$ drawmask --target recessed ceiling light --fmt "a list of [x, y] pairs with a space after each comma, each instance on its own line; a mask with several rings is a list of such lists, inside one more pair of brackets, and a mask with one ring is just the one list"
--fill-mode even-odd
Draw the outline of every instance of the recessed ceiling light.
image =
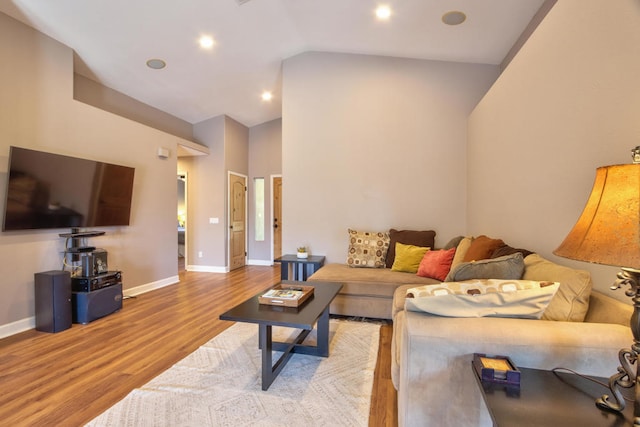
[[442, 16], [442, 20], [444, 24], [451, 25], [457, 25], [461, 24], [466, 20], [466, 16], [463, 12], [457, 11], [451, 11], [446, 13]]
[[387, 20], [389, 19], [391, 14], [391, 10], [389, 6], [385, 5], [381, 5], [375, 10], [376, 15], [379, 20]]
[[273, 97], [272, 93], [268, 91], [266, 91], [262, 93], [261, 97], [263, 101], [271, 101]]
[[209, 49], [213, 47], [214, 43], [213, 37], [204, 35], [200, 37], [199, 42], [200, 46], [205, 49]]
[[146, 63], [146, 64], [149, 68], [156, 69], [162, 69], [166, 67], [166, 62], [160, 59], [149, 59]]

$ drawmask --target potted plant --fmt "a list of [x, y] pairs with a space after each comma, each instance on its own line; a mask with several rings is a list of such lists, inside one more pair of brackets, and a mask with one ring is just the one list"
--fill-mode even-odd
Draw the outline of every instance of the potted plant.
[[297, 248], [297, 257], [300, 258], [304, 259], [308, 258], [308, 255], [307, 248], [304, 246]]

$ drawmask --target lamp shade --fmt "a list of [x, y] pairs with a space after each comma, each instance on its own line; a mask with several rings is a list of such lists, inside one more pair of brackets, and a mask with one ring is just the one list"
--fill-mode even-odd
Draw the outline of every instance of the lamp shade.
[[556, 255], [581, 261], [640, 269], [640, 164], [624, 164], [597, 168], [594, 185], [586, 205], [576, 224], [559, 247], [554, 251]]

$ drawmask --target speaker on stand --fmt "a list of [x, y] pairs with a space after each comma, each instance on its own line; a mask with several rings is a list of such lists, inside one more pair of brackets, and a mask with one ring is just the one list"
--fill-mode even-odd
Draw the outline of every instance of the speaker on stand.
[[34, 277], [35, 287], [35, 308], [36, 330], [55, 333], [71, 328], [72, 322], [72, 300], [71, 279], [69, 271], [60, 271], [56, 270], [38, 273], [35, 273]]

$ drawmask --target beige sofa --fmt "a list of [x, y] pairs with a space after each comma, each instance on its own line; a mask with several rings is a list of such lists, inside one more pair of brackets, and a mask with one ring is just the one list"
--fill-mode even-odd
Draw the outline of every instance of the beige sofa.
[[393, 296], [395, 291], [398, 287], [406, 284], [416, 286], [441, 283], [439, 281], [431, 278], [422, 277], [406, 272], [393, 271], [389, 268], [352, 268], [345, 264], [330, 263], [317, 270], [307, 281], [335, 282], [342, 283], [343, 287], [332, 303], [330, 309], [331, 314], [384, 319], [392, 319]]
[[496, 317], [468, 318], [441, 317], [422, 312], [404, 310], [407, 289], [427, 284], [438, 284], [438, 281], [388, 269], [354, 268], [339, 264], [328, 264], [313, 275], [309, 280], [342, 282], [344, 287], [330, 310], [337, 314], [393, 319], [392, 378], [398, 393], [398, 426], [490, 426], [492, 422], [471, 367], [472, 353], [508, 355], [518, 366], [543, 369], [565, 367], [587, 374], [607, 377], [616, 372], [619, 350], [630, 346], [633, 341], [629, 326], [632, 307], [591, 289], [591, 278], [587, 272], [569, 269], [541, 259], [535, 254], [525, 258], [525, 280], [552, 280], [561, 282], [561, 290], [554, 297], [548, 308], [558, 320], [534, 320]]
[[[566, 367], [585, 374], [607, 377], [615, 373], [618, 365], [618, 350], [631, 346], [633, 339], [629, 326], [632, 307], [595, 291], [591, 293], [589, 310], [584, 322], [577, 322], [486, 317], [482, 318], [446, 318], [401, 309], [407, 288], [400, 287], [396, 292], [394, 326], [392, 348], [392, 377], [398, 393], [398, 426], [491, 426], [492, 422], [471, 367], [472, 353], [508, 355], [517, 366], [549, 370], [555, 367]], [[594, 418], [599, 413], [594, 404]]]

